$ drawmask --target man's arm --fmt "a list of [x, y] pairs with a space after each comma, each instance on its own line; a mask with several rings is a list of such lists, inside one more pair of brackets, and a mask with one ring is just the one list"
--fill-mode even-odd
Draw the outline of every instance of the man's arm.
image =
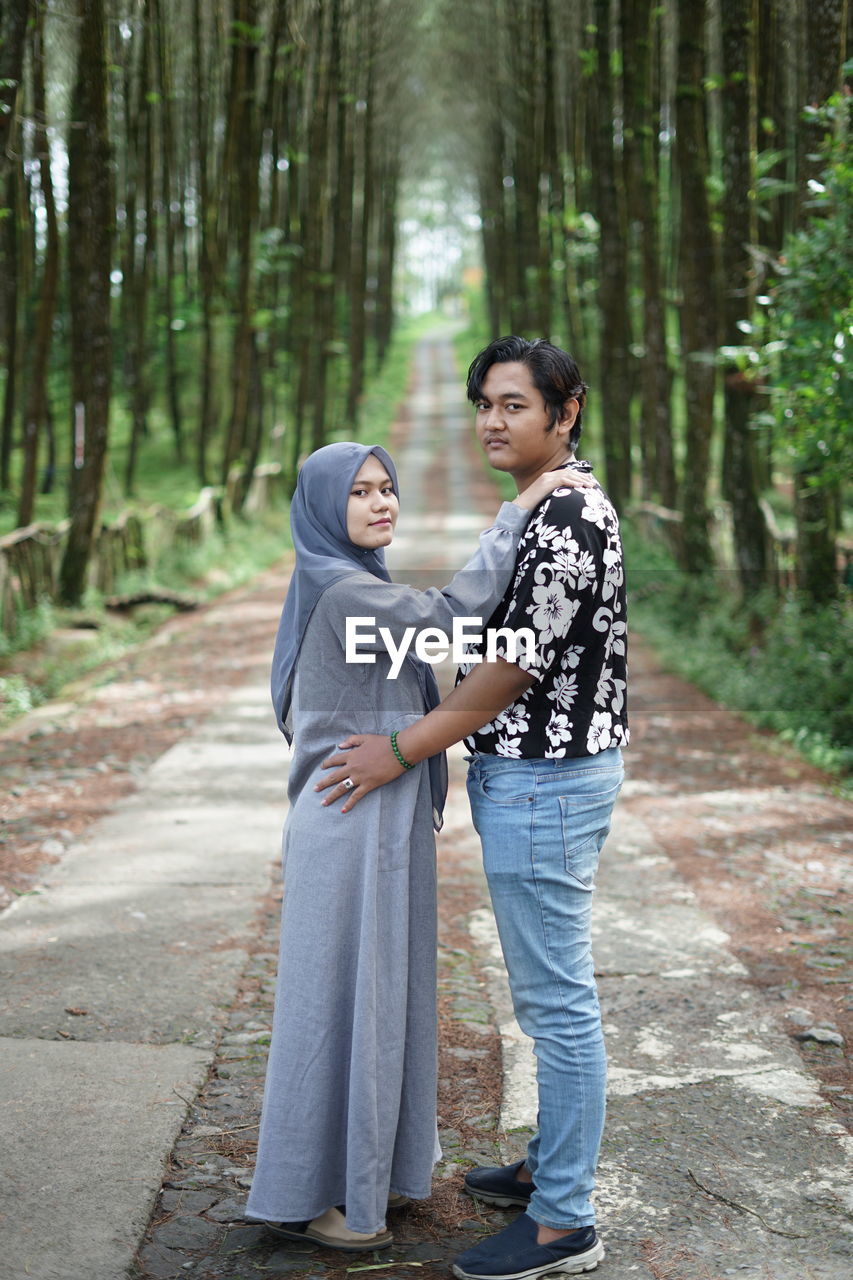
[[[444, 750], [487, 724], [514, 702], [534, 683], [535, 677], [499, 658], [476, 666], [438, 706], [417, 722], [400, 731], [396, 739], [399, 750], [409, 764], [415, 764]], [[322, 763], [324, 769], [334, 768], [335, 772], [315, 787], [317, 791], [333, 788], [322, 804], [327, 805], [343, 797], [347, 797], [341, 812], [348, 812], [361, 797], [377, 787], [398, 777], [405, 771], [393, 753], [389, 737], [382, 735], [353, 735], [340, 745], [341, 753], [330, 757]], [[344, 778], [351, 778], [357, 785], [349, 791], [340, 785]]]

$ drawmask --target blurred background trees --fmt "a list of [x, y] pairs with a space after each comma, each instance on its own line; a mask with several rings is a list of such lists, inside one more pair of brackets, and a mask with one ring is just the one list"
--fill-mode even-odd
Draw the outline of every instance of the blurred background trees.
[[[235, 462], [249, 470], [262, 456], [280, 459], [293, 476], [300, 454], [323, 443], [331, 426], [352, 432], [366, 373], [387, 350], [393, 323], [392, 283], [398, 187], [405, 130], [405, 80], [414, 9], [386, 0], [194, 0], [182, 6], [158, 0], [120, 0], [106, 10], [101, 0], [4, 0], [0, 15], [0, 355], [2, 363], [2, 489], [19, 525], [33, 519], [38, 493], [67, 485], [74, 540], [89, 541], [102, 488], [108, 407], [112, 443], [127, 496], [136, 493], [141, 458], [166, 429], [175, 466], [191, 461], [200, 484], [223, 481]], [[80, 582], [64, 576], [66, 599], [80, 598]]]
[[[747, 598], [774, 577], [770, 539], [777, 520], [791, 519], [797, 588], [816, 606], [838, 594], [843, 485], [850, 480], [851, 211], [850, 100], [844, 77], [851, 25], [850, 0], [228, 0], [113, 0], [2, 0], [0, 23], [0, 483], [5, 528], [32, 521], [48, 493], [65, 493], [72, 528], [63, 580], [67, 600], [78, 598], [107, 468], [129, 496], [148, 472], [190, 474], [198, 484], [222, 483], [234, 466], [278, 460], [292, 482], [301, 455], [332, 437], [356, 435], [365, 380], [388, 352], [395, 314], [412, 302], [412, 225], [435, 257], [440, 222], [479, 227], [487, 338], [508, 331], [547, 336], [575, 351], [593, 387], [591, 434], [617, 505], [666, 512], [681, 567], [700, 576], [714, 565], [712, 505], [728, 504], [739, 583]], [[421, 265], [457, 293], [464, 253]]]
[[[468, 101], [470, 156], [480, 198], [490, 331], [543, 332], [578, 351], [583, 369], [598, 360], [593, 383], [600, 402], [608, 488], [622, 509], [634, 495], [679, 511], [679, 559], [686, 570], [702, 573], [712, 562], [708, 504], [712, 493], [731, 504], [737, 568], [745, 592], [766, 582], [769, 566], [764, 500], [773, 491], [773, 476], [792, 492], [797, 530], [797, 576], [800, 587], [816, 603], [836, 595], [839, 487], [853, 472], [849, 380], [851, 332], [845, 308], [853, 290], [849, 229], [850, 203], [839, 174], [850, 166], [850, 96], [844, 80], [851, 16], [848, 0], [665, 0], [593, 0], [567, 5], [551, 0], [477, 0], [460, 7], [448, 1], [443, 10], [459, 51], [450, 71]], [[822, 386], [820, 427], [809, 407], [813, 389], [800, 382], [798, 396], [779, 394], [804, 344], [796, 335], [808, 324], [812, 378]], [[820, 283], [811, 276], [806, 244], [826, 263]]]

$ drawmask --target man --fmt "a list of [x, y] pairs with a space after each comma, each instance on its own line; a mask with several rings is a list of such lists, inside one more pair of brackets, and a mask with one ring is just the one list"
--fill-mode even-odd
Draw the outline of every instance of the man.
[[[488, 1202], [525, 1209], [507, 1228], [457, 1257], [453, 1271], [462, 1280], [501, 1280], [592, 1270], [604, 1256], [590, 1200], [604, 1119], [605, 1055], [591, 953], [591, 900], [595, 871], [622, 779], [621, 746], [628, 742], [626, 707], [626, 618], [622, 553], [615, 511], [599, 486], [582, 490], [560, 489], [537, 508], [518, 549], [514, 579], [486, 629], [534, 630], [535, 646], [494, 647], [495, 658], [468, 664], [454, 690], [436, 710], [388, 740], [379, 736], [350, 738], [326, 766], [345, 766], [324, 785], [335, 787], [324, 803], [346, 796], [345, 810], [373, 788], [464, 737], [472, 753], [468, 789], [519, 1026], [533, 1039], [537, 1063], [539, 1126], [523, 1161], [502, 1169], [473, 1169], [464, 1180], [469, 1193]], [[496, 340], [477, 356], [468, 373], [468, 395], [476, 407], [476, 433], [492, 466], [511, 475], [520, 491], [543, 472], [574, 463], [587, 389], [571, 356], [547, 342], [511, 337]]]

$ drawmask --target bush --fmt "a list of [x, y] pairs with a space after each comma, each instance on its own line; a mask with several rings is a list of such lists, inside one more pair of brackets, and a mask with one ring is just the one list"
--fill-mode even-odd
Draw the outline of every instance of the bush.
[[821, 609], [805, 608], [795, 595], [782, 598], [767, 590], [745, 603], [734, 590], [730, 574], [688, 575], [676, 568], [671, 557], [659, 547], [644, 542], [626, 520], [623, 525], [629, 595], [629, 614], [632, 626], [654, 646], [665, 665], [690, 680], [720, 702], [745, 715], [751, 722], [779, 733], [819, 767], [836, 772], [850, 772], [853, 768], [853, 616], [848, 602], [836, 602]]

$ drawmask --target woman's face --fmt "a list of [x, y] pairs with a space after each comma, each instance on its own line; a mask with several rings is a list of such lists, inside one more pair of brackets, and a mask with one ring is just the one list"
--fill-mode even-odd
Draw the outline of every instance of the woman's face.
[[351, 487], [347, 507], [347, 532], [350, 539], [357, 546], [367, 549], [376, 549], [390, 545], [399, 512], [399, 503], [393, 489], [391, 479], [381, 462], [374, 454], [370, 454], [359, 470]]

